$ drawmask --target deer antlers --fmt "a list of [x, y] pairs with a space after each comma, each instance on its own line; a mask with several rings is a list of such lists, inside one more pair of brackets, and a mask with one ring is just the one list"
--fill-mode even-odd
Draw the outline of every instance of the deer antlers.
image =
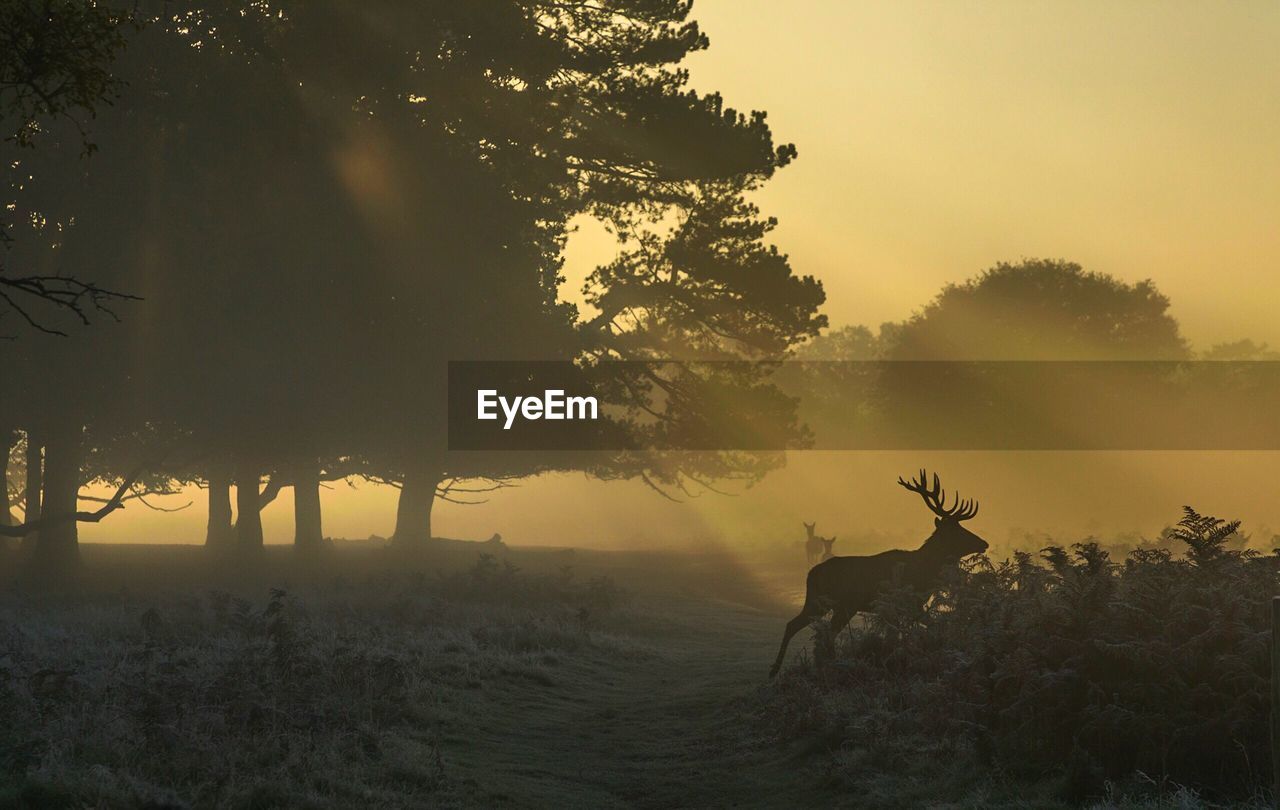
[[933, 513], [942, 518], [952, 518], [959, 522], [973, 518], [978, 513], [978, 504], [971, 500], [961, 500], [958, 492], [955, 493], [955, 502], [951, 508], [945, 508], [946, 492], [942, 489], [937, 473], [933, 475], [932, 487], [927, 487], [927, 472], [922, 467], [918, 478], [908, 482], [899, 477], [898, 483], [906, 489], [919, 494]]

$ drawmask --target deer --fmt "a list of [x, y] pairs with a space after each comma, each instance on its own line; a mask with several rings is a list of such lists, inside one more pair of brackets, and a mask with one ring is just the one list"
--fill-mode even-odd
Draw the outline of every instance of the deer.
[[818, 523], [807, 523], [800, 521], [804, 526], [805, 535], [809, 535], [809, 539], [804, 541], [804, 557], [809, 563], [809, 567], [813, 569], [814, 563], [819, 563], [828, 558], [823, 556], [823, 552], [831, 556], [831, 544], [836, 542], [835, 536], [829, 541], [824, 537], [814, 534], [818, 527]]
[[946, 496], [936, 472], [929, 487], [927, 471], [921, 468], [919, 478], [908, 482], [899, 477], [898, 484], [921, 497], [935, 517], [933, 533], [915, 550], [891, 550], [868, 556], [833, 556], [813, 567], [807, 575], [805, 602], [799, 614], [787, 623], [777, 657], [769, 673], [771, 678], [777, 675], [783, 663], [788, 645], [793, 636], [816, 619], [831, 611], [831, 638], [835, 638], [856, 613], [868, 611], [886, 585], [906, 584], [917, 593], [922, 606], [937, 587], [940, 577], [945, 570], [956, 567], [963, 558], [989, 549], [987, 541], [960, 525], [978, 515], [978, 503], [961, 499], [958, 491], [951, 507], [945, 506]]

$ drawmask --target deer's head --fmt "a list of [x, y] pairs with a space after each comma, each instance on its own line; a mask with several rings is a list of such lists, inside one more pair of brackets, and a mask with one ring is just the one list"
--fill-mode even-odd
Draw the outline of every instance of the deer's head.
[[921, 468], [919, 478], [909, 482], [899, 478], [898, 483], [909, 491], [919, 494], [935, 516], [935, 529], [922, 548], [936, 552], [945, 559], [957, 561], [965, 556], [985, 552], [990, 546], [985, 540], [963, 527], [960, 523], [975, 517], [978, 511], [977, 503], [970, 500], [961, 500], [959, 493], [955, 493], [955, 501], [951, 507], [945, 506], [946, 494], [940, 484], [938, 474], [933, 475], [932, 486], [928, 486], [928, 477], [925, 470]]
[[816, 522], [812, 523], [808, 523], [801, 521], [806, 531], [807, 537], [811, 539], [815, 538]]
[[818, 538], [823, 545], [823, 551], [822, 560], [824, 561], [835, 556], [833, 553], [833, 545], [836, 539], [836, 535], [829, 538], [819, 537]]

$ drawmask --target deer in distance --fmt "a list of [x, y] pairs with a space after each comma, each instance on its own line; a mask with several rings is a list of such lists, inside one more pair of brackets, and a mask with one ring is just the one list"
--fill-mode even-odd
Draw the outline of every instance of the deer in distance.
[[810, 567], [814, 566], [817, 555], [821, 553], [821, 544], [817, 538], [816, 532], [816, 523], [801, 522], [806, 531], [807, 538], [805, 544], [805, 550], [807, 562]]
[[770, 671], [770, 677], [775, 677], [782, 665], [789, 642], [796, 633], [827, 612], [832, 612], [831, 639], [835, 638], [857, 612], [868, 611], [885, 585], [906, 584], [919, 595], [922, 606], [936, 588], [941, 574], [947, 569], [957, 566], [963, 557], [987, 551], [988, 542], [960, 525], [977, 515], [977, 502], [961, 499], [957, 491], [952, 507], [945, 506], [946, 496], [936, 473], [929, 487], [927, 472], [921, 468], [919, 478], [908, 482], [898, 478], [898, 484], [920, 496], [935, 515], [934, 531], [921, 547], [912, 551], [892, 550], [869, 556], [833, 556], [813, 567], [807, 575], [805, 602], [799, 614], [787, 623], [777, 657]]
[[816, 523], [808, 523], [802, 522], [807, 534], [805, 549], [808, 565], [811, 567], [817, 563], [829, 559], [834, 556], [832, 550], [836, 537], [825, 538], [816, 534]]
[[822, 545], [822, 551], [820, 557], [820, 562], [825, 561], [834, 557], [833, 549], [833, 545], [837, 538], [835, 535], [829, 538], [819, 536], [817, 538]]

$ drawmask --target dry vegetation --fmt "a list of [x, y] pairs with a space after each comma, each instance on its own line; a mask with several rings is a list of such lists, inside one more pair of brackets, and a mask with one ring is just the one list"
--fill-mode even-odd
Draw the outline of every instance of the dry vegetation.
[[322, 561], [294, 559], [289, 549], [270, 549], [251, 566], [229, 559], [224, 569], [202, 549], [85, 548], [92, 584], [60, 597], [8, 589], [0, 606], [0, 808], [267, 808], [567, 806], [1182, 807], [1269, 805], [1268, 600], [1276, 590], [1277, 558], [1241, 549], [1235, 525], [1189, 513], [1172, 534], [1185, 552], [1142, 547], [1118, 562], [1093, 543], [995, 562], [982, 559], [961, 572], [921, 611], [899, 592], [886, 595], [866, 622], [841, 635], [833, 655], [819, 642], [772, 685], [764, 677], [788, 608], [769, 603], [748, 572], [721, 555], [532, 551], [460, 543], [409, 557], [367, 548], [338, 548]]
[[116, 590], [58, 598], [6, 597], [0, 605], [0, 806], [40, 808], [123, 807], [408, 807], [468, 804], [476, 786], [452, 776], [440, 751], [439, 728], [475, 710], [474, 692], [490, 681], [555, 684], [560, 664], [572, 656], [601, 655], [617, 658], [642, 654], [640, 648], [610, 630], [628, 624], [623, 592], [605, 578], [577, 578], [570, 569], [528, 574], [485, 553], [471, 567], [441, 575], [399, 564], [400, 573], [329, 574], [295, 591], [246, 582], [238, 589], [160, 589], [133, 582]]
[[831, 658], [819, 632], [813, 651], [816, 667], [796, 666], [770, 697], [767, 716], [783, 727], [785, 736], [810, 739], [833, 751], [831, 782], [864, 796], [870, 806], [907, 806], [939, 797], [968, 795], [972, 804], [1102, 803], [1189, 806], [1223, 803], [1269, 805], [1269, 603], [1277, 584], [1277, 557], [1231, 548], [1239, 525], [1187, 511], [1172, 534], [1186, 551], [1176, 556], [1165, 549], [1138, 549], [1118, 563], [1094, 543], [1046, 547], [1038, 558], [1026, 552], [998, 565], [984, 559], [963, 571], [923, 609], [906, 594], [889, 592], [866, 623], [843, 634]]

